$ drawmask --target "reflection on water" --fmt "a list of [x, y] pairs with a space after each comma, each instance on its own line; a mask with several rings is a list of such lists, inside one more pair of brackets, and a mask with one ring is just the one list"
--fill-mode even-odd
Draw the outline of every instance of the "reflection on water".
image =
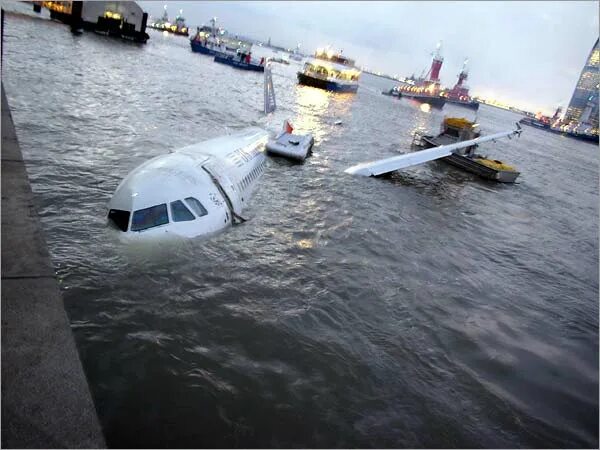
[[[416, 166], [383, 180], [349, 176], [342, 171], [354, 164], [408, 151], [414, 130], [436, 133], [444, 116], [470, 117], [471, 112], [447, 103], [442, 110], [421, 111], [420, 104], [380, 95], [392, 82], [363, 74], [357, 94], [336, 94], [297, 85], [295, 63], [273, 69], [278, 109], [268, 120], [262, 114], [262, 76], [213, 63], [212, 58], [191, 53], [187, 39], [154, 33], [146, 46], [131, 46], [89, 32], [74, 38], [65, 27], [52, 22], [7, 15], [3, 53], [3, 80], [47, 239], [83, 363], [110, 447], [598, 447], [598, 147], [529, 128], [518, 140], [503, 141], [493, 149], [521, 169], [520, 185], [495, 185], [438, 162]], [[248, 221], [210, 240], [191, 240], [132, 251], [107, 232], [106, 205], [121, 179], [141, 162], [173, 149], [253, 124], [266, 123], [274, 132], [285, 118], [293, 118], [299, 132], [313, 132], [317, 141], [313, 155], [300, 165], [273, 157], [247, 210]], [[519, 116], [482, 105], [477, 115], [483, 135], [510, 129]], [[40, 35], [53, 45], [39, 45]]]
[[[328, 132], [331, 126], [341, 123], [341, 118], [347, 115], [356, 96], [355, 94], [347, 93], [336, 93], [312, 87], [296, 84], [295, 89], [295, 99], [298, 109], [298, 113], [294, 124], [298, 130], [312, 133], [315, 139], [315, 144], [319, 144]], [[326, 122], [323, 120], [328, 117], [332, 117]]]
[[317, 145], [320, 143], [326, 131], [322, 118], [329, 105], [331, 94], [324, 90], [297, 84], [295, 87], [296, 99], [299, 111], [294, 122], [298, 132], [308, 132], [312, 133]]

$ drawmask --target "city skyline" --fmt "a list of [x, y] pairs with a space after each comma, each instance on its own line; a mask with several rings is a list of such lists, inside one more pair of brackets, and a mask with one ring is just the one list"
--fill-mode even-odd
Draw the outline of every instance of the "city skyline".
[[442, 85], [453, 86], [465, 58], [469, 58], [471, 94], [494, 99], [528, 110], [553, 113], [557, 106], [567, 107], [590, 47], [598, 36], [598, 3], [590, 1], [566, 2], [370, 2], [368, 6], [354, 2], [222, 2], [188, 1], [153, 2], [141, 1], [140, 5], [153, 17], [161, 16], [165, 3], [171, 17], [181, 9], [190, 28], [205, 23], [213, 16], [217, 16], [221, 26], [236, 33], [264, 41], [271, 37], [273, 43], [293, 48], [299, 42], [304, 53], [310, 54], [318, 47], [330, 45], [356, 60], [358, 65], [400, 77], [420, 74], [431, 63], [431, 54], [440, 40], [445, 61], [441, 73]]
[[565, 119], [569, 121], [588, 123], [594, 128], [598, 128], [598, 107], [599, 103], [598, 94], [600, 76], [598, 70], [600, 59], [600, 55], [599, 40], [597, 40], [586, 61], [567, 109]]

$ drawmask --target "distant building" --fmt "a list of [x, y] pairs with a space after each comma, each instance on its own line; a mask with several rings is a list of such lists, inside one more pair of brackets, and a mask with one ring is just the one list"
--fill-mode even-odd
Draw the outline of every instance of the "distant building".
[[598, 129], [599, 121], [599, 97], [600, 80], [599, 69], [600, 57], [599, 40], [597, 40], [587, 59], [586, 63], [582, 71], [567, 110], [565, 117], [565, 122], [578, 122], [584, 124], [591, 125], [591, 128]]

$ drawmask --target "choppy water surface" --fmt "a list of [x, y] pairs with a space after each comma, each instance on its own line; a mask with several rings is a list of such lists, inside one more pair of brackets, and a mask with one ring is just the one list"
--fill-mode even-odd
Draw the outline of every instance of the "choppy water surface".
[[[380, 95], [392, 82], [363, 74], [358, 95], [336, 95], [295, 84], [296, 65], [274, 67], [274, 81], [279, 109], [271, 120], [262, 116], [262, 76], [213, 63], [211, 58], [191, 53], [187, 39], [153, 33], [147, 45], [134, 45], [89, 33], [74, 37], [59, 23], [11, 14], [6, 17], [3, 78], [49, 245], [82, 359], [109, 446], [243, 447], [445, 447], [598, 446], [598, 147], [527, 127], [521, 138], [486, 145], [486, 152], [516, 165], [522, 172], [519, 185], [502, 185], [486, 182], [438, 162], [409, 169], [386, 180], [355, 177], [342, 173], [350, 165], [407, 150], [414, 130], [436, 131], [444, 115], [473, 116], [471, 111], [448, 105], [441, 111], [422, 112], [417, 104]], [[120, 244], [105, 225], [106, 204], [121, 178], [145, 159], [252, 124], [276, 131], [288, 116], [300, 132], [312, 131], [317, 139], [314, 154], [303, 166], [273, 158], [247, 213], [249, 221], [209, 241], [191, 240], [172, 247], [137, 251]], [[477, 119], [486, 135], [510, 128], [519, 116], [482, 105]]]

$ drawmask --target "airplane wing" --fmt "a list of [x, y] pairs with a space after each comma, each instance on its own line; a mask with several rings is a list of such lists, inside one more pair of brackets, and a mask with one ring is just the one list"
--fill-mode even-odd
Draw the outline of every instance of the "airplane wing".
[[517, 123], [517, 129], [498, 133], [495, 134], [453, 144], [441, 146], [392, 157], [376, 161], [363, 163], [353, 166], [345, 170], [346, 173], [367, 176], [377, 176], [415, 165], [423, 163], [448, 156], [456, 150], [489, 141], [520, 134], [522, 130]]

